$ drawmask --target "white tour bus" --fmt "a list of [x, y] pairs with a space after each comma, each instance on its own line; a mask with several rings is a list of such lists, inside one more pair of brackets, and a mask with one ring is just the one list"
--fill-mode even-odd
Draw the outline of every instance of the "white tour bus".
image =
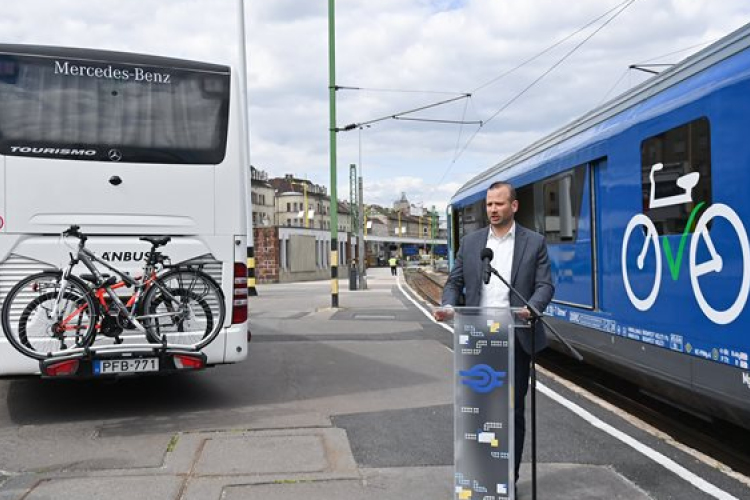
[[[172, 241], [162, 249], [173, 264], [196, 261], [220, 284], [227, 303], [224, 325], [217, 339], [203, 349], [207, 365], [239, 362], [247, 357], [246, 204], [247, 137], [241, 107], [239, 80], [227, 66], [128, 53], [55, 47], [0, 45], [0, 284], [0, 301], [20, 279], [36, 272], [67, 266], [71, 248], [64, 244], [60, 234], [73, 224], [90, 237], [85, 246], [118, 268], [137, 274], [149, 245], [138, 237], [146, 235], [170, 235]], [[40, 373], [39, 362], [16, 351], [2, 334], [0, 338], [0, 376]]]

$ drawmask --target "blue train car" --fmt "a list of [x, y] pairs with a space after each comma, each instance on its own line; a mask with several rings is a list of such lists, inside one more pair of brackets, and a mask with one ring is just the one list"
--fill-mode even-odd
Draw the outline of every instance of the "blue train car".
[[516, 187], [520, 207], [516, 220], [546, 236], [557, 295], [546, 313], [564, 337], [585, 353], [588, 360], [623, 374], [671, 400], [750, 428], [750, 313], [747, 306], [750, 283], [750, 249], [746, 224], [750, 219], [750, 24], [674, 66], [468, 181], [452, 198], [449, 208], [451, 261], [463, 235], [487, 224], [483, 195], [490, 183], [505, 179]]

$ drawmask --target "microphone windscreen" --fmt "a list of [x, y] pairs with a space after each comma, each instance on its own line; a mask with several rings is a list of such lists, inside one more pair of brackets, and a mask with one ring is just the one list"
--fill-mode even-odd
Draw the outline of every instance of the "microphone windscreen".
[[492, 260], [494, 255], [492, 249], [488, 248], [484, 248], [481, 252], [481, 258], [482, 260], [487, 259]]

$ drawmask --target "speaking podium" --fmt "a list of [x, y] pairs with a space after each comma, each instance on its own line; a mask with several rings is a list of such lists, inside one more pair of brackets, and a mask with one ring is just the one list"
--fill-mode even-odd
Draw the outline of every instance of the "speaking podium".
[[529, 328], [529, 324], [517, 320], [513, 308], [455, 307], [454, 312], [454, 357], [455, 391], [454, 420], [455, 500], [511, 500], [515, 498], [514, 483], [514, 367], [515, 331], [520, 328]]
[[515, 309], [490, 307], [455, 307], [454, 312], [453, 342], [455, 379], [454, 432], [455, 474], [455, 500], [511, 500], [515, 498], [515, 484], [513, 401], [514, 379], [513, 351], [515, 347], [515, 331], [520, 328], [530, 328], [525, 322], [518, 322], [514, 313]]

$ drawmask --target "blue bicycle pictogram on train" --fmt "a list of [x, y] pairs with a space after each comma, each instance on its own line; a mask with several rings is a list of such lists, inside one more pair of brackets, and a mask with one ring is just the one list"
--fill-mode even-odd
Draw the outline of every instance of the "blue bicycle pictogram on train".
[[508, 372], [496, 371], [488, 365], [484, 364], [478, 364], [468, 370], [459, 371], [459, 375], [462, 377], [461, 383], [470, 387], [475, 392], [482, 394], [488, 393], [497, 388], [502, 387], [503, 381]]

